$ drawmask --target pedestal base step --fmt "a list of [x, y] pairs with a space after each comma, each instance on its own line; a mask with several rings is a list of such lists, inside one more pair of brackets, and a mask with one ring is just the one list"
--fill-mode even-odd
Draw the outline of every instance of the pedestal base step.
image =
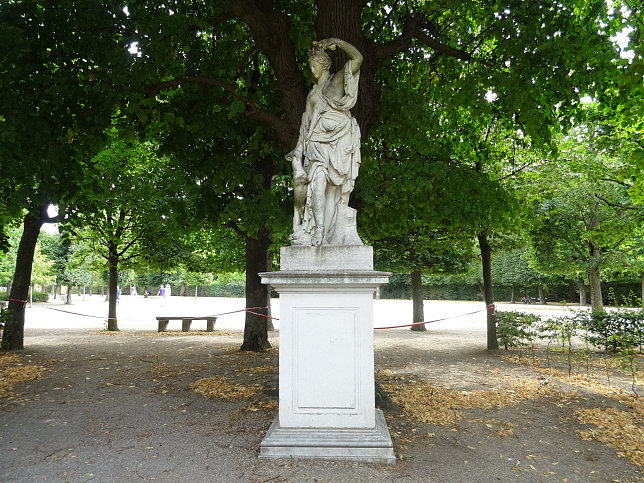
[[396, 460], [390, 435], [382, 411], [376, 408], [376, 424], [374, 429], [297, 428], [280, 428], [278, 416], [271, 426], [260, 446], [260, 458], [300, 458], [346, 460], [374, 463], [395, 464]]

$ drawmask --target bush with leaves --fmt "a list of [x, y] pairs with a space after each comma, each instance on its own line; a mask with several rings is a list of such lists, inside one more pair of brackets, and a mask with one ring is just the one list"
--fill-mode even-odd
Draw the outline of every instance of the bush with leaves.
[[589, 339], [592, 344], [607, 352], [616, 354], [626, 350], [634, 349], [638, 347], [641, 354], [644, 341], [644, 309], [618, 309], [620, 310], [590, 313], [586, 313], [587, 323], [589, 330]]
[[[47, 302], [49, 299], [49, 295], [45, 292], [33, 292], [32, 297], [32, 301], [35, 302]], [[0, 292], [0, 301], [7, 301], [8, 299], [8, 292]]]
[[497, 340], [506, 350], [511, 347], [515, 347], [520, 348], [528, 345], [532, 345], [537, 337], [539, 324], [542, 321], [538, 315], [521, 312], [497, 312], [496, 316], [497, 332]]

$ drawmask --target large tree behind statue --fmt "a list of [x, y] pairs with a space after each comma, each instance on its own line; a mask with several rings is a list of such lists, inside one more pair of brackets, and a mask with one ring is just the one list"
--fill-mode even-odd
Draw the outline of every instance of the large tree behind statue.
[[[198, 5], [191, 2], [174, 2], [171, 12], [151, 2], [132, 5], [130, 11], [140, 24], [138, 36], [146, 67], [145, 80], [154, 94], [192, 84], [225, 93], [225, 102], [250, 120], [270, 125], [285, 148], [294, 148], [309, 86], [304, 67], [306, 53], [315, 39], [341, 38], [353, 45], [363, 54], [358, 101], [353, 111], [364, 136], [378, 119], [380, 108], [379, 74], [384, 61], [425, 63], [429, 75], [421, 81], [441, 89], [451, 86], [454, 96], [473, 114], [488, 113], [484, 94], [490, 90], [498, 94], [496, 115], [505, 116], [520, 124], [523, 131], [538, 142], [547, 141], [551, 127], [568, 123], [579, 106], [579, 98], [593, 85], [599, 96], [605, 81], [612, 80], [616, 70], [611, 62], [616, 53], [608, 38], [623, 26], [621, 17], [610, 15], [603, 1], [564, 0], [557, 8], [550, 2], [511, 0], [499, 3], [406, 1], [381, 3], [362, 0], [319, 0], [309, 3], [262, 0], [232, 0]], [[341, 53], [335, 52], [333, 72], [346, 60]], [[255, 71], [260, 74], [259, 88], [249, 85]], [[248, 276], [254, 276], [252, 267], [247, 267]]]

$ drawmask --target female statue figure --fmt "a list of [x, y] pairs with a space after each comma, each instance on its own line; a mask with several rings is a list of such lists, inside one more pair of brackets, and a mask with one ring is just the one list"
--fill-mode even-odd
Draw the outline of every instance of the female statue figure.
[[[348, 207], [349, 196], [353, 189], [360, 165], [360, 131], [356, 120], [351, 116], [350, 109], [355, 105], [358, 93], [359, 73], [363, 58], [359, 51], [348, 42], [335, 38], [313, 42], [313, 48], [309, 53], [309, 64], [312, 72], [317, 81], [307, 98], [305, 111], [302, 116], [299, 137], [296, 147], [286, 156], [293, 164], [295, 201], [293, 232], [290, 238], [293, 245], [363, 245], [356, 230], [356, 211]], [[338, 46], [350, 58], [338, 72], [330, 74], [331, 61], [325, 50], [335, 50]]]

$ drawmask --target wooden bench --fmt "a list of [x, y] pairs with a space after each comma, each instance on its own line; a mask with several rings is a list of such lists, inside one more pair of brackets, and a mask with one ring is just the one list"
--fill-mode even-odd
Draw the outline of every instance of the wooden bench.
[[197, 320], [207, 320], [207, 326], [206, 331], [210, 332], [214, 331], [214, 327], [217, 317], [212, 317], [208, 316], [204, 317], [189, 317], [181, 316], [177, 317], [161, 316], [155, 317], [158, 321], [158, 332], [167, 331], [167, 327], [170, 320], [182, 320], [182, 332], [189, 332], [192, 321]]

